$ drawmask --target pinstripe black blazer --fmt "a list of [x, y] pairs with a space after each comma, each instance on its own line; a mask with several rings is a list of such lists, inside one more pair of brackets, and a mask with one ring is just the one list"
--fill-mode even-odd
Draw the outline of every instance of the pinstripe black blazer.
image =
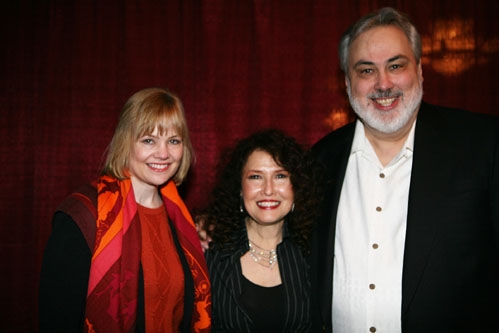
[[[241, 246], [235, 251], [216, 251], [211, 249], [206, 252], [206, 258], [212, 286], [212, 298], [213, 332], [255, 332], [252, 320], [240, 305], [239, 299], [242, 292], [243, 280], [240, 257], [249, 250], [246, 230], [240, 234], [237, 244]], [[285, 292], [285, 297], [282, 301], [286, 306], [285, 327], [282, 332], [310, 332], [310, 283], [308, 265], [300, 249], [292, 242], [285, 229], [282, 243], [277, 246], [277, 252], [281, 277]], [[269, 309], [269, 315], [273, 315], [272, 309]]]

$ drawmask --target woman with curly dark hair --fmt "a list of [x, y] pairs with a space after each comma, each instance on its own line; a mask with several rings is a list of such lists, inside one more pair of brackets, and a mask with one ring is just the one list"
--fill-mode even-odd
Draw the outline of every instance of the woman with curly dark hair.
[[211, 243], [206, 255], [212, 285], [213, 332], [306, 332], [310, 330], [310, 285], [307, 261], [309, 237], [320, 197], [318, 174], [310, 156], [295, 139], [278, 130], [271, 129], [256, 133], [238, 142], [222, 162], [218, 180], [211, 197], [211, 202], [203, 213], [197, 219], [208, 232]]

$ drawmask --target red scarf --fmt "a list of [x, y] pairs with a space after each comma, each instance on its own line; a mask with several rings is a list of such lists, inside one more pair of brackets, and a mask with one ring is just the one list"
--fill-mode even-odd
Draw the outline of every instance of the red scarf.
[[[108, 176], [98, 178], [97, 189], [97, 226], [88, 286], [85, 324], [84, 331], [89, 332], [133, 332], [135, 328], [137, 307], [139, 270], [140, 265], [141, 245], [140, 223], [130, 179], [119, 181]], [[160, 190], [167, 213], [175, 228], [194, 280], [195, 294], [192, 322], [192, 332], [209, 332], [211, 327], [211, 294], [206, 264], [193, 220], [180, 196], [174, 183], [170, 181]]]

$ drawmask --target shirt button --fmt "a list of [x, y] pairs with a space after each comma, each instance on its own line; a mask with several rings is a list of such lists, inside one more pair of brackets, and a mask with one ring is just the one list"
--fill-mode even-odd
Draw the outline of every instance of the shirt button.
[[372, 243], [372, 248], [374, 249], [378, 249], [379, 245], [378, 247], [378, 244], [374, 243], [373, 245]]
[[382, 210], [382, 208], [378, 206], [377, 208], [376, 206], [376, 211], [379, 212], [383, 211]]
[[379, 176], [381, 178], [385, 178], [385, 174], [384, 173], [380, 173]]
[[369, 284], [369, 288], [372, 290], [376, 289], [375, 288], [375, 284]]
[[370, 326], [369, 331], [373, 333], [376, 332], [376, 328], [375, 327], [371, 327]]

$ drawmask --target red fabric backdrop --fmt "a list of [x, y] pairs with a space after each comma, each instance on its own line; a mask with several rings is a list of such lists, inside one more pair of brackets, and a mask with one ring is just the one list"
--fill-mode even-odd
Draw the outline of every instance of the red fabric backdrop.
[[343, 79], [338, 67], [337, 44], [341, 34], [351, 22], [369, 11], [385, 5], [393, 6], [411, 15], [425, 39], [425, 99], [430, 102], [465, 108], [478, 112], [496, 114], [499, 32], [497, 20], [498, 4], [496, 0], [433, 1], [319, 0], [315, 1], [273, 0], [210, 1], [190, 0], [148, 1], [31, 1], [21, 0], [4, 3], [0, 20], [2, 48], [0, 55], [0, 187], [0, 227], [1, 287], [0, 332], [36, 332], [38, 277], [43, 249], [49, 235], [51, 215], [61, 199], [77, 186], [96, 177], [122, 105], [133, 92], [149, 86], [167, 87], [179, 95], [184, 102], [198, 160], [182, 190], [189, 207], [194, 210], [204, 204], [214, 179], [214, 169], [221, 150], [238, 138], [265, 127], [278, 127], [297, 137], [303, 144], [310, 145], [333, 128], [351, 119], [343, 87]]

